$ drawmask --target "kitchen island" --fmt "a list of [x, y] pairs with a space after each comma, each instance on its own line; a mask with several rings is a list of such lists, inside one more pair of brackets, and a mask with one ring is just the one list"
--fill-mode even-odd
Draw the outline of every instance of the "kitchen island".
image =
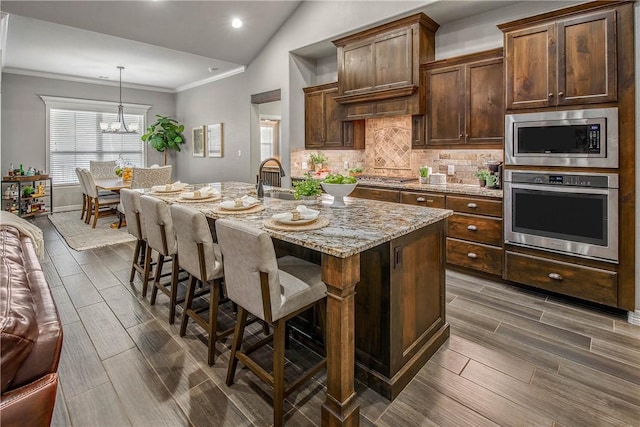
[[[355, 426], [359, 424], [359, 408], [354, 389], [355, 374], [371, 387], [392, 400], [448, 337], [449, 329], [445, 316], [445, 219], [453, 213], [449, 210], [426, 208], [345, 197], [347, 207], [343, 209], [330, 209], [331, 196], [325, 195], [317, 206], [309, 206], [320, 210], [320, 217], [329, 221], [327, 226], [313, 231], [280, 231], [265, 227], [265, 221], [277, 213], [291, 211], [300, 202], [268, 197], [263, 199], [264, 210], [242, 215], [220, 213], [217, 207], [220, 201], [187, 203], [214, 220], [223, 217], [237, 220], [267, 231], [277, 248], [283, 242], [303, 255], [316, 254], [322, 268], [322, 279], [327, 287], [327, 396], [322, 408], [322, 426]], [[221, 192], [224, 199], [233, 199], [254, 191], [254, 185], [234, 182], [209, 184]], [[181, 203], [178, 195], [156, 195], [169, 203]]]

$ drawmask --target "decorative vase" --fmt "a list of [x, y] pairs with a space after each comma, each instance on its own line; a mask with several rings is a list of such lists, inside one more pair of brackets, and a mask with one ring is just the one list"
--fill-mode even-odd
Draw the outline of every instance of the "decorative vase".
[[479, 186], [481, 187], [485, 187], [486, 183], [487, 182], [483, 179], [479, 179]]
[[427, 176], [421, 176], [419, 177], [420, 183], [421, 184], [428, 184], [429, 180], [429, 177]]

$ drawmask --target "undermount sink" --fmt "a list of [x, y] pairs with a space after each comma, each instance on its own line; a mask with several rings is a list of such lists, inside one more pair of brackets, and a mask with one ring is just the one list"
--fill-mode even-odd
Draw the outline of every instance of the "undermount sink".
[[271, 192], [265, 192], [265, 197], [275, 198], [285, 200], [295, 200], [294, 194], [292, 193], [277, 191], [273, 191]]

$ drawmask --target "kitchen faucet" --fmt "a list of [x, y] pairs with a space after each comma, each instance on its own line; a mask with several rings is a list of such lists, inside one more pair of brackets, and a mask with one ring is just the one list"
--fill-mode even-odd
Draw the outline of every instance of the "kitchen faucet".
[[[280, 187], [281, 183], [281, 177], [285, 176], [285, 172], [280, 162], [277, 158], [272, 157], [264, 160], [259, 166], [258, 181], [262, 181], [264, 185], [276, 186]], [[271, 162], [275, 162], [277, 165], [277, 167], [273, 165], [265, 165]]]

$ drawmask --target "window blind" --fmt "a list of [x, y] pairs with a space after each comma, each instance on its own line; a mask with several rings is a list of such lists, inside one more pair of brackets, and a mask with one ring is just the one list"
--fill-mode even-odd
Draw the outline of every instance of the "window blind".
[[[116, 113], [108, 113], [96, 111], [50, 108], [49, 113], [49, 172], [54, 184], [78, 184], [75, 168], [88, 168], [91, 160], [103, 161], [116, 160], [121, 154], [124, 160], [136, 165], [144, 165], [143, 143], [140, 134], [101, 133], [99, 122], [112, 122], [117, 120]], [[144, 115], [132, 114], [125, 114], [125, 122], [129, 124], [138, 122], [138, 129], [145, 129]]]

